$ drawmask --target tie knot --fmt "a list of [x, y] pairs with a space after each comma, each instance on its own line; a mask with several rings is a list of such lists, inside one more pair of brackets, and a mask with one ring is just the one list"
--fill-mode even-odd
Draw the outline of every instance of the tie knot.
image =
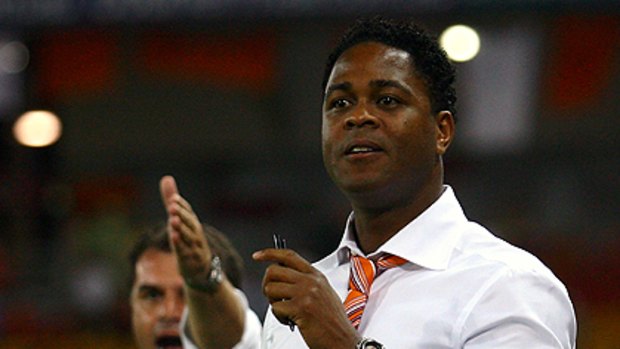
[[407, 262], [406, 260], [400, 257], [389, 254], [382, 254], [376, 261], [368, 259], [364, 257], [356, 255], [351, 256], [351, 273], [350, 286], [358, 290], [363, 293], [367, 293], [375, 278], [387, 269], [401, 265]]
[[355, 255], [351, 257], [351, 271], [350, 286], [353, 288], [358, 290], [363, 293], [367, 293], [371, 285], [374, 280], [376, 273], [376, 266], [373, 261], [361, 256]]

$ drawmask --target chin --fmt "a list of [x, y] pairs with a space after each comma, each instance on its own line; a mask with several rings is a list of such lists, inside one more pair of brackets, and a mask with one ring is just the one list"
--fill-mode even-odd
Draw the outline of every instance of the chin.
[[371, 193], [380, 190], [388, 185], [392, 182], [384, 176], [370, 175], [360, 173], [359, 175], [348, 176], [345, 178], [334, 179], [335, 182], [340, 189], [345, 193], [358, 194]]
[[385, 188], [376, 182], [369, 181], [364, 182], [344, 183], [338, 185], [340, 189], [345, 195], [348, 198], [353, 202], [357, 202], [361, 200], [376, 200], [381, 193], [383, 192], [382, 188]]

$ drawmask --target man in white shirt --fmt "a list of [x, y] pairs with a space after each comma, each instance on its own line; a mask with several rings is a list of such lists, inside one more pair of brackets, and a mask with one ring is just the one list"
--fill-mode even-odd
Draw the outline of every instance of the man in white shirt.
[[[467, 219], [451, 187], [444, 183], [442, 158], [455, 136], [455, 112], [454, 69], [434, 39], [409, 22], [375, 18], [357, 22], [344, 36], [328, 59], [323, 86], [324, 90], [322, 142], [324, 163], [329, 175], [349, 200], [353, 210], [347, 222], [341, 243], [334, 252], [315, 264], [311, 264], [290, 249], [267, 249], [253, 253], [255, 261], [270, 262], [263, 280], [263, 291], [270, 303], [262, 333], [262, 349], [297, 349], [461, 348], [472, 349], [575, 348], [576, 324], [573, 308], [565, 287], [536, 257], [496, 237], [483, 227]], [[200, 312], [200, 307], [190, 307], [192, 312]]]
[[[359, 22], [347, 32], [328, 60], [324, 83], [322, 142], [325, 167], [333, 180], [349, 200], [353, 209], [346, 225], [344, 235], [336, 251], [312, 265], [291, 250], [266, 249], [253, 254], [254, 260], [273, 262], [264, 275], [263, 290], [270, 303], [263, 330], [262, 348], [392, 348], [515, 348], [575, 348], [576, 323], [572, 305], [564, 285], [534, 256], [496, 237], [484, 228], [466, 218], [451, 188], [443, 183], [443, 157], [455, 135], [455, 114], [454, 69], [434, 39], [413, 24], [376, 18]], [[400, 261], [381, 273], [378, 261], [383, 255]], [[361, 268], [362, 262], [350, 263], [352, 255], [359, 262], [364, 256], [378, 265]], [[360, 277], [367, 269], [375, 270], [370, 276]], [[351, 290], [365, 284], [364, 291]], [[349, 282], [353, 269], [356, 276]]]

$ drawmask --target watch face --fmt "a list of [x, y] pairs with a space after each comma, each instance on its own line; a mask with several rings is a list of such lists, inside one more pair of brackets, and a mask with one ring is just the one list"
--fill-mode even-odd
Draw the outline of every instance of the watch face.
[[365, 348], [370, 349], [383, 349], [383, 345], [373, 340], [368, 342], [367, 343], [365, 347]]
[[363, 349], [385, 349], [385, 347], [380, 343], [372, 339], [364, 338], [359, 344], [358, 348]]

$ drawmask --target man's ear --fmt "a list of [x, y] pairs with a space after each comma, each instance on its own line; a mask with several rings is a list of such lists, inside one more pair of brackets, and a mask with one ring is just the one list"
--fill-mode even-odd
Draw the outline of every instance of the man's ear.
[[436, 150], [438, 155], [442, 155], [446, 152], [454, 137], [455, 131], [455, 121], [453, 116], [451, 112], [446, 110], [438, 112], [435, 116], [437, 131]]

